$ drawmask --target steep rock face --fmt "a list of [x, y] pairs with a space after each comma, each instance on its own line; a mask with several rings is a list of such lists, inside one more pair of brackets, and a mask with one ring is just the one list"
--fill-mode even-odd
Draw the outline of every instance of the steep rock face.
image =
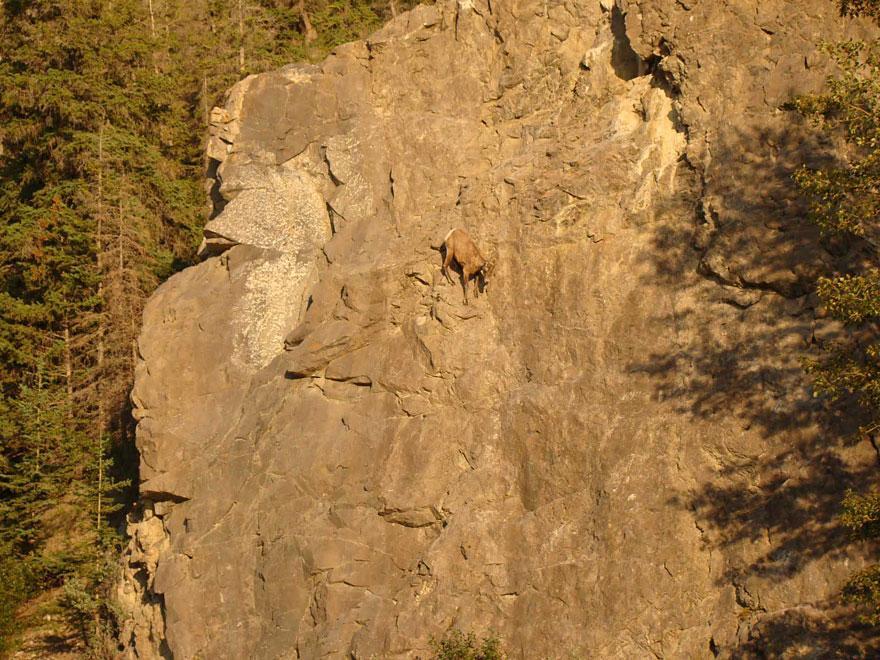
[[[848, 480], [877, 460], [868, 446], [836, 446], [816, 416], [797, 363], [816, 338], [835, 330], [817, 319], [809, 285], [818, 265], [831, 260], [806, 224], [789, 176], [796, 164], [829, 158], [830, 150], [778, 107], [793, 94], [818, 88], [827, 69], [814, 44], [852, 30], [825, 1], [457, 0], [404, 13], [368, 40], [341, 47], [319, 67], [297, 65], [243, 80], [214, 114], [210, 147], [217, 215], [206, 225], [203, 262], [163, 284], [145, 310], [135, 401], [141, 462], [142, 511], [133, 518], [121, 598], [132, 611], [123, 634], [132, 657], [426, 657], [429, 637], [450, 628], [498, 631], [514, 657], [713, 657], [762, 651], [820, 653], [861, 641], [835, 631], [832, 598], [859, 558], [847, 555], [831, 514]], [[496, 266], [489, 291], [465, 307], [460, 288], [444, 283], [437, 246], [454, 226], [466, 226]]]

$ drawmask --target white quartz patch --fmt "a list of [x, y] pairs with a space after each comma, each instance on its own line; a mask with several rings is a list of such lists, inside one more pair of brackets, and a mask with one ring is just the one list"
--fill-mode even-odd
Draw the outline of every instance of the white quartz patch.
[[231, 199], [219, 216], [206, 225], [207, 230], [237, 243], [278, 251], [281, 255], [255, 261], [246, 267], [245, 295], [237, 300], [231, 312], [232, 322], [237, 331], [232, 357], [238, 364], [256, 370], [268, 363], [282, 348], [284, 336], [299, 317], [306, 286], [316, 266], [316, 256], [332, 232], [324, 199], [311, 176], [300, 170], [255, 163], [234, 164], [228, 160], [223, 166], [223, 195]]

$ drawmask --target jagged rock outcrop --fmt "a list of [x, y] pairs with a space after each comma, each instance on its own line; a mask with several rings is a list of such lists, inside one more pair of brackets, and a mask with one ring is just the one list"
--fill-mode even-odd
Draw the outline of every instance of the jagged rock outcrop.
[[[838, 445], [815, 411], [798, 364], [816, 338], [835, 331], [817, 317], [809, 286], [819, 266], [832, 261], [806, 222], [789, 174], [799, 164], [833, 157], [831, 149], [779, 107], [793, 94], [818, 88], [828, 69], [815, 44], [856, 30], [824, 0], [550, 0], [447, 0], [402, 14], [370, 39], [341, 47], [320, 66], [293, 65], [241, 81], [212, 116], [211, 159], [217, 215], [206, 225], [203, 262], [174, 276], [156, 292], [145, 312], [135, 391], [142, 500], [120, 590], [132, 613], [122, 634], [133, 658], [426, 658], [429, 638], [451, 628], [498, 632], [515, 658], [687, 658], [860, 649], [867, 642], [835, 627], [834, 595], [860, 558], [849, 550], [832, 514], [846, 485], [877, 458], [865, 444]], [[453, 226], [466, 226], [496, 265], [491, 289], [468, 307], [440, 275], [437, 245]]]

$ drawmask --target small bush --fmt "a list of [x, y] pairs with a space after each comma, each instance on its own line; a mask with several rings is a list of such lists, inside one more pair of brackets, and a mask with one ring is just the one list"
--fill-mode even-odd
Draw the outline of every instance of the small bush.
[[434, 653], [434, 660], [504, 660], [505, 656], [500, 639], [491, 633], [478, 642], [474, 632], [464, 633], [455, 629], [447, 633], [442, 639], [438, 640], [432, 637], [430, 641], [431, 648]]

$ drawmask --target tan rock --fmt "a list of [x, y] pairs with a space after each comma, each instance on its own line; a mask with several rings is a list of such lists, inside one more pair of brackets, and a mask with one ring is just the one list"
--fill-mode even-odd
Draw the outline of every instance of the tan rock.
[[[825, 606], [861, 559], [843, 546], [833, 518], [847, 483], [877, 459], [869, 446], [836, 447], [820, 424], [799, 364], [812, 339], [835, 332], [806, 299], [814, 267], [828, 259], [808, 227], [789, 173], [806, 157], [823, 155], [810, 133], [777, 108], [787, 95], [818, 88], [826, 68], [809, 44], [862, 28], [841, 20], [828, 0], [696, 2], [692, 0], [444, 1], [402, 14], [369, 40], [340, 48], [320, 66], [292, 66], [241, 81], [211, 119], [217, 214], [206, 229], [206, 260], [163, 284], [146, 309], [134, 401], [141, 455], [141, 492], [154, 514], [132, 522], [123, 600], [132, 615], [122, 632], [130, 657], [221, 658], [426, 658], [429, 638], [452, 627], [500, 634], [513, 657], [680, 658], [822, 652], [833, 638], [859, 656], [862, 640], [829, 635], [835, 619]], [[458, 287], [444, 283], [435, 246], [455, 226], [466, 227], [497, 263], [489, 292], [464, 308]]]

